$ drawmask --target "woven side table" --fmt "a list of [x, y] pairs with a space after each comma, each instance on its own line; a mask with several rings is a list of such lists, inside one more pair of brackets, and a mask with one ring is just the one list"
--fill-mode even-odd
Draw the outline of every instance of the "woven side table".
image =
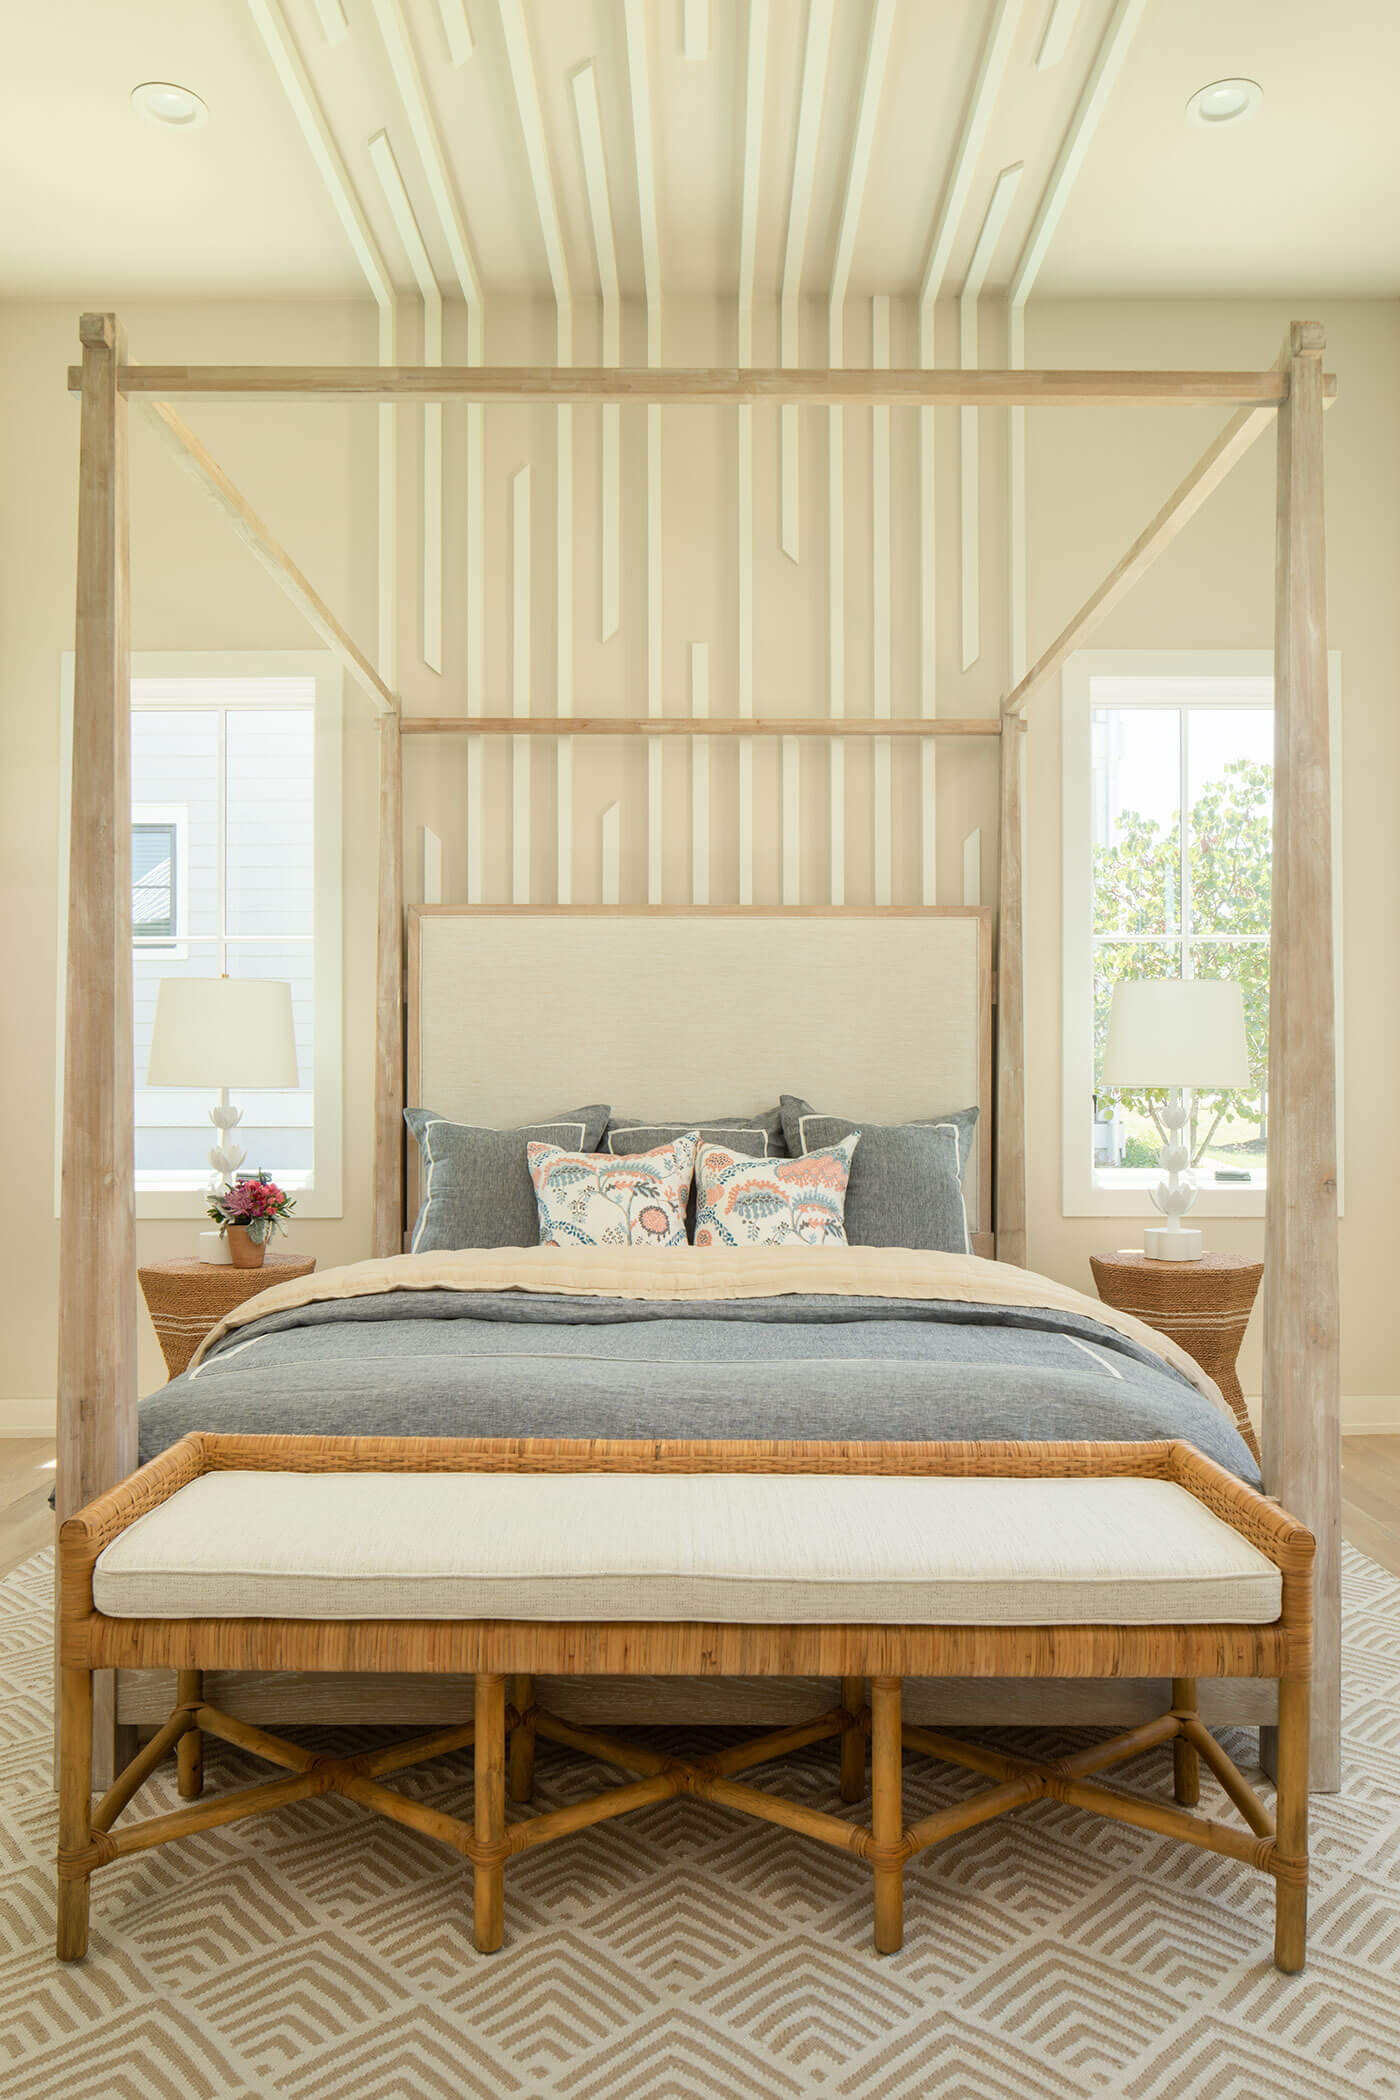
[[1155, 1261], [1140, 1251], [1121, 1250], [1112, 1257], [1089, 1257], [1100, 1301], [1138, 1318], [1179, 1344], [1214, 1380], [1234, 1411], [1241, 1434], [1255, 1457], [1259, 1457], [1257, 1439], [1249, 1419], [1235, 1364], [1263, 1273], [1263, 1265], [1221, 1252], [1209, 1252], [1192, 1262]]
[[138, 1268], [139, 1281], [171, 1379], [179, 1375], [188, 1365], [201, 1340], [230, 1310], [275, 1284], [313, 1272], [316, 1257], [268, 1254], [259, 1269], [207, 1264], [197, 1259], [179, 1259]]

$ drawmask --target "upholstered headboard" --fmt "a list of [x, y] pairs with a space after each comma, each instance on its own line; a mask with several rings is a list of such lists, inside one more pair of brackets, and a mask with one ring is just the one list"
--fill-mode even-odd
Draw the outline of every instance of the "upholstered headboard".
[[457, 1120], [505, 1127], [589, 1101], [609, 1100], [618, 1113], [638, 1117], [747, 1112], [774, 1105], [782, 1091], [803, 1094], [820, 1108], [889, 1123], [979, 1104], [979, 1141], [967, 1175], [968, 1221], [979, 1232], [990, 1230], [991, 1062], [991, 913], [983, 908], [608, 911], [590, 907], [490, 908], [435, 906], [409, 912], [407, 1099]]

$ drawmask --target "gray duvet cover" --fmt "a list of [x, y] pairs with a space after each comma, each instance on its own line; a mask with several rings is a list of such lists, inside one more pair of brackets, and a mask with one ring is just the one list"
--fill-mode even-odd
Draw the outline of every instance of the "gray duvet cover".
[[140, 1454], [144, 1462], [192, 1429], [248, 1433], [685, 1438], [1147, 1440], [1182, 1437], [1253, 1485], [1259, 1471], [1240, 1435], [1221, 1410], [1150, 1350], [1079, 1313], [944, 1301], [800, 1296], [680, 1303], [443, 1289], [342, 1299], [266, 1316], [226, 1335], [199, 1365], [141, 1403]]

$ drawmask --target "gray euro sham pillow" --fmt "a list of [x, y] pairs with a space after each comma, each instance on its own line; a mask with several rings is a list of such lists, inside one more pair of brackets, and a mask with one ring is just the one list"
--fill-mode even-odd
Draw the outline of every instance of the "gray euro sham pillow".
[[539, 1245], [539, 1216], [528, 1165], [527, 1146], [532, 1140], [579, 1152], [597, 1152], [611, 1111], [609, 1104], [593, 1104], [508, 1131], [455, 1123], [423, 1108], [406, 1109], [405, 1120], [420, 1148], [423, 1198], [409, 1245], [413, 1253], [462, 1249]]
[[672, 1142], [679, 1136], [697, 1129], [703, 1142], [716, 1143], [745, 1156], [775, 1158], [788, 1156], [781, 1106], [759, 1114], [680, 1118], [645, 1119], [614, 1116], [604, 1137], [603, 1149], [615, 1155], [644, 1151]]
[[829, 1149], [853, 1130], [861, 1131], [861, 1143], [852, 1164], [844, 1217], [849, 1244], [967, 1253], [971, 1250], [961, 1178], [971, 1153], [978, 1113], [976, 1107], [894, 1127], [818, 1112], [802, 1098], [784, 1095], [781, 1102], [788, 1149], [794, 1157]]

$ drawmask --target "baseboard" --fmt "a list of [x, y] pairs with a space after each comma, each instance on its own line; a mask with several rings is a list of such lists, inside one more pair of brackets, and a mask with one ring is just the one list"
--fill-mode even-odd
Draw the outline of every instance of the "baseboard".
[[1343, 1436], [1378, 1435], [1400, 1435], [1400, 1395], [1359, 1395], [1342, 1397], [1341, 1428]]
[[53, 1399], [37, 1399], [16, 1399], [0, 1403], [0, 1443], [7, 1439], [53, 1438], [57, 1432]]

